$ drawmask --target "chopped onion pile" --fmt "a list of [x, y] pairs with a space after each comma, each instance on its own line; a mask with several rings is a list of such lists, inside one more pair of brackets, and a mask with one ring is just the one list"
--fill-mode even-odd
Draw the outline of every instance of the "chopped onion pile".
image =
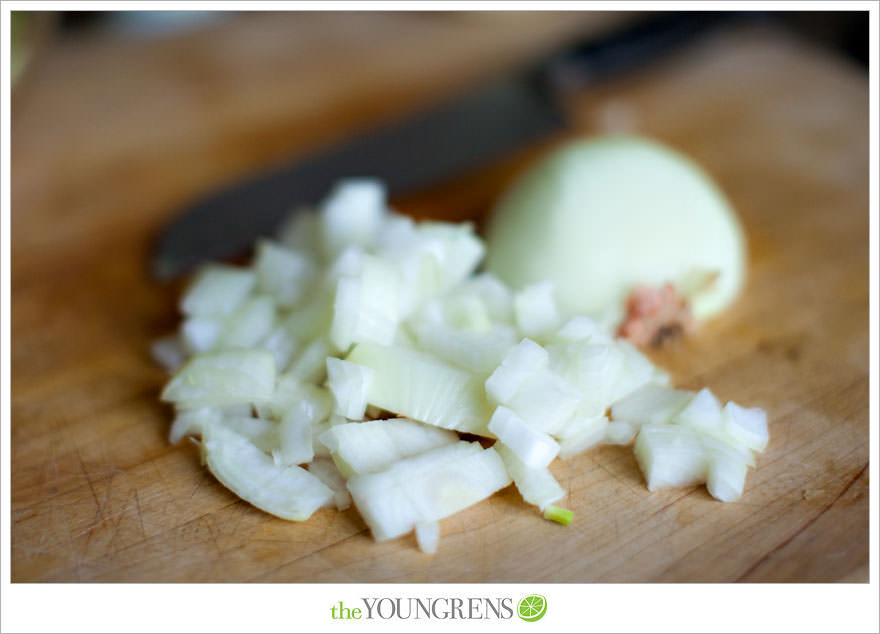
[[[650, 490], [703, 483], [718, 500], [731, 501], [741, 496], [747, 471], [768, 440], [765, 412], [722, 403], [707, 389], [696, 393], [669, 388], [669, 377], [630, 343], [613, 337], [614, 327], [585, 315], [567, 315], [556, 301], [553, 284], [543, 282], [513, 291], [491, 274], [476, 272], [486, 249], [469, 224], [417, 223], [388, 209], [382, 184], [364, 179], [341, 182], [317, 211], [298, 212], [276, 241], [261, 241], [250, 269], [211, 263], [196, 274], [179, 305], [184, 318], [178, 335], [157, 342], [154, 356], [174, 374], [161, 395], [177, 409], [169, 438], [173, 443], [188, 435], [200, 437], [205, 464], [221, 483], [256, 507], [286, 520], [303, 521], [324, 505], [344, 510], [353, 502], [378, 542], [413, 532], [422, 551], [436, 551], [440, 520], [480, 501], [513, 482], [526, 503], [536, 506], [550, 520], [569, 525], [572, 513], [553, 504], [567, 495], [548, 468], [556, 457], [567, 459], [600, 444], [631, 444]], [[461, 432], [484, 438], [482, 443], [458, 436]]]

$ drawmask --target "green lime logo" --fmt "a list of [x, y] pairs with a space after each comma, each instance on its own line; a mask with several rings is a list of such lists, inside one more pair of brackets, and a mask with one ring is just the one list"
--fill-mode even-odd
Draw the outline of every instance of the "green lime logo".
[[539, 620], [545, 615], [547, 608], [547, 602], [544, 596], [538, 595], [529, 595], [520, 600], [518, 607], [518, 615], [523, 621], [530, 622], [534, 622]]

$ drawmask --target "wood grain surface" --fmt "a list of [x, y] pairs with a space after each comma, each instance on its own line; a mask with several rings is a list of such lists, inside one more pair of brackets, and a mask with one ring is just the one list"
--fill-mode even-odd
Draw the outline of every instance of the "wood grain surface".
[[[156, 397], [166, 377], [148, 358], [149, 342], [175, 327], [178, 286], [158, 286], [147, 273], [157, 231], [195, 195], [293, 153], [303, 153], [419, 106], [623, 17], [612, 14], [241, 14], [196, 32], [154, 39], [60, 38], [38, 58], [12, 97], [12, 580], [17, 581], [631, 581], [866, 581], [868, 576], [868, 79], [864, 70], [777, 29], [741, 28], [718, 33], [675, 56], [583, 95], [570, 105], [578, 134], [629, 129], [654, 136], [692, 155], [717, 179], [741, 215], [748, 233], [751, 272], [744, 294], [734, 307], [684, 343], [655, 355], [684, 388], [711, 387], [722, 399], [767, 408], [772, 438], [738, 503], [718, 504], [700, 487], [648, 493], [629, 448], [604, 447], [552, 467], [577, 518], [569, 529], [542, 520], [511, 488], [443, 522], [439, 555], [420, 554], [412, 537], [376, 544], [355, 511], [321, 510], [303, 525], [275, 519], [238, 500], [201, 468], [194, 446], [166, 442], [171, 413]], [[542, 148], [531, 148], [505, 162], [398, 203], [415, 216], [479, 219], [500, 187]]]

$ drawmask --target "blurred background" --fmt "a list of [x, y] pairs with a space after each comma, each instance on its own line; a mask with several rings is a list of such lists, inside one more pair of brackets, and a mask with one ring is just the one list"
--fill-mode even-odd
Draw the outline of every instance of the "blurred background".
[[[162, 11], [74, 12], [12, 12], [14, 208], [20, 212], [51, 194], [65, 199], [63, 218], [82, 217], [86, 197], [94, 219], [108, 212], [117, 224], [124, 216], [141, 232], [149, 222], [153, 231], [198, 196], [291, 157], [300, 156], [430, 105], [503, 73], [512, 72], [573, 44], [592, 41], [634, 23], [657, 17], [645, 12], [447, 12], [281, 13]], [[821, 49], [843, 66], [867, 72], [867, 14], [863, 12], [750, 13], [749, 25], [732, 31], [762, 30], [802, 48]], [[653, 123], [651, 112], [638, 112], [631, 100], [617, 98], [636, 77], [652, 82], [681, 56], [671, 55], [597, 85], [589, 82], [573, 111], [579, 132], [639, 131], [676, 141], [672, 130]], [[509, 165], [464, 181], [461, 187], [434, 189], [429, 195], [397, 202], [414, 214], [480, 216], [518, 160], [511, 155]], [[693, 65], [712, 58], [711, 44], [686, 50]], [[748, 35], [732, 46], [746, 52]], [[694, 105], [706, 99], [694, 93]]]
[[[427, 562], [391, 545], [385, 565], [348, 548], [357, 528], [344, 522], [313, 525], [327, 547], [310, 556], [313, 541], [291, 537], [292, 528], [228, 504], [220, 489], [192, 498], [203, 477], [194, 454], [167, 445], [168, 412], [156, 400], [165, 376], [148, 357], [149, 343], [177, 327], [178, 285], [159, 285], [149, 273], [158, 235], [197, 198], [266, 168], [311, 153], [522, 68], [576, 43], [591, 41], [653, 16], [638, 12], [125, 12], [13, 13], [11, 109], [13, 580], [243, 580], [260, 576], [285, 580], [508, 580], [545, 579], [549, 569], [561, 580], [867, 580], [868, 112], [868, 12], [754, 13], [695, 39], [683, 48], [568, 95], [566, 130], [462, 176], [392, 200], [397, 208], [417, 216], [480, 222], [505, 184], [549, 145], [571, 136], [625, 131], [648, 135], [681, 150], [706, 169], [733, 203], [748, 233], [751, 278], [741, 301], [680, 348], [657, 358], [685, 388], [710, 386], [727, 399], [768, 407], [779, 444], [752, 481], [754, 507], [729, 507], [723, 524], [680, 510], [694, 501], [656, 509], [653, 551], [637, 542], [615, 543], [617, 517], [631, 519], [631, 487], [643, 488], [633, 463], [603, 452], [603, 468], [559, 474], [610, 503], [602, 510], [616, 525], [585, 522], [576, 554], [556, 548], [529, 570], [516, 569], [508, 552], [531, 552], [529, 529], [496, 541], [497, 524], [483, 523], [473, 550]], [[215, 549], [218, 539], [232, 556], [221, 560]]]
[[[659, 15], [643, 12], [286, 12], [135, 11], [12, 12], [12, 74], [13, 202], [19, 216], [26, 208], [64, 199], [63, 209], [52, 212], [60, 222], [52, 231], [62, 232], [74, 217], [72, 232], [90, 226], [86, 216], [117, 227], [125, 219], [130, 230], [155, 235], [173, 217], [200, 196], [289, 159], [304, 156], [453, 96], [502, 74], [515, 72], [570, 46], [590, 42]], [[667, 122], [656, 121], [651, 108], [640, 110], [633, 99], [624, 97], [628, 86], [661, 82], [665, 70], [687, 58], [693, 68], [710, 62], [726, 32], [733, 32], [726, 45], [746, 55], [752, 37], [823, 53], [851, 72], [867, 72], [867, 14], [863, 12], [750, 12], [744, 20], [732, 20], [720, 37], [701, 37], [683, 53], [648, 57], [633, 69], [585, 85], [568, 98], [572, 133], [642, 132], [679, 145], [685, 142]], [[480, 219], [510, 176], [542, 148], [539, 144], [510, 153], [500, 164], [465, 174], [455, 187], [441, 182], [421, 195], [396, 198], [397, 206], [415, 215]], [[725, 113], [709, 105], [739, 80], [732, 76], [720, 90], [691, 89], [689, 109], [699, 108], [707, 125]], [[48, 239], [40, 224], [38, 241]], [[18, 242], [27, 241], [26, 231], [20, 230]], [[781, 79], [789, 70], [778, 68]]]

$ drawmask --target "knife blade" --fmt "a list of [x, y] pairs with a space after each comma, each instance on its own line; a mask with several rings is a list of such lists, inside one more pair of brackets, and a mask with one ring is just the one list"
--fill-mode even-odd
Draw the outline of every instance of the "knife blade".
[[734, 14], [723, 12], [673, 12], [641, 22], [598, 40], [585, 42], [552, 55], [520, 73], [491, 82], [426, 111], [295, 162], [278, 166], [197, 200], [161, 233], [153, 263], [153, 274], [160, 280], [171, 280], [206, 260], [228, 258], [245, 253], [259, 237], [272, 235], [293, 209], [317, 203], [341, 177], [368, 177], [382, 180], [393, 195], [406, 194], [450, 179], [498, 159], [512, 151], [563, 129], [567, 123], [563, 103], [570, 92], [632, 70], [682, 45]]

